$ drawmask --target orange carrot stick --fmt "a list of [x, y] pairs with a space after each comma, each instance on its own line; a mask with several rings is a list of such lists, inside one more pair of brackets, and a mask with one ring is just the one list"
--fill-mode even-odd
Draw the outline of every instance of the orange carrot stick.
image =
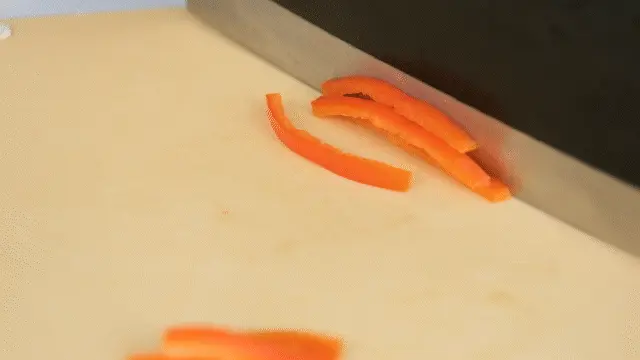
[[342, 340], [336, 337], [331, 337], [326, 335], [309, 332], [286, 330], [278, 330], [276, 331], [257, 331], [247, 333], [247, 336], [257, 339], [271, 342], [290, 352], [295, 351], [300, 351], [314, 356], [308, 360], [316, 359], [321, 360], [336, 359], [340, 356], [343, 346]]
[[[500, 202], [508, 200], [512, 197], [510, 190], [507, 186], [498, 179], [492, 178], [489, 184], [485, 186], [481, 186], [471, 190], [483, 197], [487, 200], [494, 203]], [[442, 169], [433, 158], [432, 158], [421, 149], [406, 143], [403, 140], [396, 137], [390, 137], [389, 139], [394, 143], [404, 149], [409, 153], [422, 159], [446, 172], [446, 169]]]
[[138, 354], [129, 355], [128, 360], [221, 360], [214, 358], [210, 357], [192, 356], [188, 356], [184, 357], [180, 356], [172, 356], [167, 354], [159, 353], [142, 353]]
[[508, 187], [498, 179], [492, 179], [491, 183], [487, 186], [474, 189], [472, 190], [491, 202], [500, 202], [508, 200], [512, 197], [511, 193]]
[[266, 98], [269, 111], [270, 122], [274, 132], [284, 145], [294, 152], [307, 159], [336, 174], [351, 180], [365, 184], [396, 191], [407, 191], [411, 184], [411, 172], [377, 161], [360, 157], [346, 153], [330, 145], [324, 143], [307, 132], [294, 127], [285, 114], [280, 94], [268, 94]]
[[175, 356], [186, 356], [213, 357], [223, 360], [336, 360], [341, 356], [342, 341], [326, 336], [312, 333], [295, 331], [266, 331], [234, 332], [208, 327], [174, 327], [166, 331], [163, 340], [163, 353]]
[[477, 149], [477, 144], [466, 131], [444, 113], [428, 103], [411, 96], [389, 83], [372, 77], [360, 76], [348, 76], [328, 80], [322, 84], [322, 93], [327, 96], [341, 96], [351, 94], [363, 94], [380, 103], [391, 107], [399, 114], [403, 116], [439, 137], [459, 152], [465, 153]]
[[194, 341], [208, 342], [223, 338], [240, 337], [273, 343], [280, 347], [286, 347], [303, 348], [307, 349], [314, 348], [318, 350], [326, 351], [330, 354], [334, 355], [340, 353], [342, 348], [342, 342], [339, 338], [311, 332], [294, 330], [277, 330], [236, 332], [218, 327], [204, 326], [181, 326], [168, 328], [165, 332], [163, 339], [164, 344], [180, 342], [185, 340]]
[[341, 116], [366, 120], [374, 127], [401, 139], [408, 144], [414, 146], [423, 151], [451, 176], [471, 189], [488, 186], [491, 179], [487, 173], [467, 155], [457, 151], [441, 139], [428, 131], [395, 112], [391, 107], [372, 101], [352, 97], [336, 96], [322, 96], [312, 102], [313, 114], [320, 117]]

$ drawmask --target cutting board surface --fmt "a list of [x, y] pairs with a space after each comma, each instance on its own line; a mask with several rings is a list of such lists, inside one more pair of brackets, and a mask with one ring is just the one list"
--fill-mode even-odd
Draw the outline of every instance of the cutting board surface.
[[[406, 358], [463, 360], [532, 359], [640, 359], [640, 263], [516, 200], [493, 206], [376, 136], [342, 121], [315, 119], [308, 105], [317, 93], [198, 23], [182, 9], [124, 13], [14, 20], [14, 36], [0, 43], [0, 329], [0, 359], [122, 359], [130, 352], [153, 349], [163, 328], [174, 323], [205, 322], [241, 327], [300, 327], [340, 334], [347, 340], [347, 360]], [[346, 150], [410, 168], [415, 172], [415, 184], [409, 193], [394, 193], [350, 182], [317, 167], [284, 148], [271, 133], [265, 112], [264, 93], [282, 92], [287, 110], [295, 124]]]

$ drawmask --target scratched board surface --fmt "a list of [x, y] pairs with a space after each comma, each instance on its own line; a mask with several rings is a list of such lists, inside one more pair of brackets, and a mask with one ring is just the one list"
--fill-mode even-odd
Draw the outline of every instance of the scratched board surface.
[[[199, 24], [181, 10], [175, 10], [12, 21], [16, 35], [1, 44], [0, 133], [0, 331], [2, 358], [67, 360], [71, 352], [76, 358], [121, 359], [128, 353], [153, 349], [164, 326], [184, 322], [207, 322], [242, 327], [304, 327], [345, 336], [348, 360], [404, 358], [490, 359], [637, 359], [640, 340], [640, 263], [514, 200], [493, 207], [424, 164], [364, 130], [339, 121], [314, 119], [308, 104], [318, 94]], [[290, 153], [271, 133], [265, 113], [264, 93], [279, 91], [295, 124], [346, 150], [410, 168], [417, 178], [411, 192], [400, 194], [367, 187], [339, 178]]]

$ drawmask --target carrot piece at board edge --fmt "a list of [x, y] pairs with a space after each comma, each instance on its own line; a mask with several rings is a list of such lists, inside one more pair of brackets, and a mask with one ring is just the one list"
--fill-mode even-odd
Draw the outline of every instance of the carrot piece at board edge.
[[162, 345], [163, 353], [173, 356], [195, 356], [209, 358], [240, 360], [336, 360], [340, 357], [342, 349], [342, 341], [318, 334], [296, 331], [260, 331], [238, 332], [221, 331], [214, 327], [175, 327], [167, 330], [164, 335]]
[[163, 342], [169, 342], [184, 339], [202, 339], [200, 340], [214, 339], [226, 336], [243, 336], [281, 343], [295, 343], [299, 344], [303, 343], [321, 346], [325, 346], [339, 351], [343, 347], [342, 340], [338, 337], [330, 336], [309, 331], [280, 329], [276, 330], [255, 330], [238, 332], [214, 326], [189, 325], [183, 326], [175, 326], [167, 328], [163, 335]]
[[181, 357], [187, 356], [206, 357], [214, 358], [218, 360], [225, 360], [229, 359], [240, 360], [263, 360], [264, 356], [259, 349], [250, 346], [247, 341], [230, 330], [217, 327], [193, 326], [179, 326], [169, 328], [164, 332], [162, 342], [162, 352], [167, 355]]
[[344, 344], [340, 338], [314, 332], [297, 330], [261, 330], [241, 331], [235, 332], [217, 327], [211, 326], [175, 326], [167, 329], [163, 336], [163, 346], [188, 342], [193, 342], [201, 344], [206, 343], [225, 342], [230, 343], [236, 340], [247, 343], [258, 342], [265, 344], [269, 347], [278, 348], [284, 351], [304, 351], [318, 355], [322, 355], [321, 359], [329, 359], [338, 357], [341, 352]]
[[322, 142], [306, 131], [295, 128], [284, 112], [281, 94], [266, 94], [271, 126], [276, 135], [284, 145], [297, 154], [338, 175], [356, 182], [391, 190], [405, 192], [411, 187], [412, 174], [408, 171], [374, 160], [356, 156], [342, 151], [328, 144]]
[[491, 178], [477, 163], [466, 154], [460, 153], [433, 134], [397, 113], [389, 106], [372, 101], [353, 97], [337, 96], [321, 96], [312, 102], [313, 114], [320, 117], [339, 116], [365, 120], [378, 130], [391, 134], [407, 143], [420, 149], [430, 156], [446, 173], [469, 188], [475, 188], [489, 185]]
[[162, 353], [172, 357], [185, 357], [208, 358], [219, 360], [278, 360], [268, 356], [273, 353], [272, 349], [263, 346], [259, 347], [240, 336], [231, 334], [211, 337], [202, 336], [192, 333], [190, 337], [164, 338], [162, 345]]
[[183, 339], [204, 339], [217, 338], [225, 336], [231, 336], [235, 334], [232, 330], [220, 327], [203, 325], [181, 325], [179, 326], [172, 326], [167, 328], [163, 334], [163, 342], [179, 341]]
[[343, 348], [343, 342], [340, 338], [312, 332], [307, 331], [289, 330], [270, 330], [266, 331], [252, 331], [245, 334], [249, 337], [276, 343], [284, 347], [289, 347], [292, 349], [305, 349], [318, 355], [323, 355], [324, 358], [336, 358], [340, 356]]
[[441, 138], [459, 152], [464, 153], [475, 150], [478, 146], [474, 139], [458, 124], [443, 112], [425, 101], [418, 99], [407, 94], [397, 87], [383, 80], [372, 77], [355, 75], [335, 78], [326, 81], [321, 85], [323, 94], [330, 96], [342, 96], [352, 94], [360, 94], [365, 95], [375, 101], [391, 107], [400, 114]]
[[162, 353], [140, 353], [136, 354], [133, 354], [127, 357], [127, 360], [220, 360], [212, 357], [210, 358], [199, 356], [174, 356]]

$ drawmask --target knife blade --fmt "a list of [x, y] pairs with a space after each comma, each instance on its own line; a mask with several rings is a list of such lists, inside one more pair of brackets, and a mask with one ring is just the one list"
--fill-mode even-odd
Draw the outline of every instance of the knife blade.
[[519, 199], [564, 222], [635, 256], [640, 255], [640, 190], [555, 149], [483, 113], [375, 58], [310, 23], [270, 0], [255, 0], [250, 3], [242, 0], [187, 0], [187, 9], [199, 20], [311, 87], [319, 89], [322, 82], [330, 78], [355, 74], [373, 76], [390, 82], [412, 95], [430, 102], [456, 119], [480, 144], [481, 150], [473, 155], [482, 165], [508, 183]]

